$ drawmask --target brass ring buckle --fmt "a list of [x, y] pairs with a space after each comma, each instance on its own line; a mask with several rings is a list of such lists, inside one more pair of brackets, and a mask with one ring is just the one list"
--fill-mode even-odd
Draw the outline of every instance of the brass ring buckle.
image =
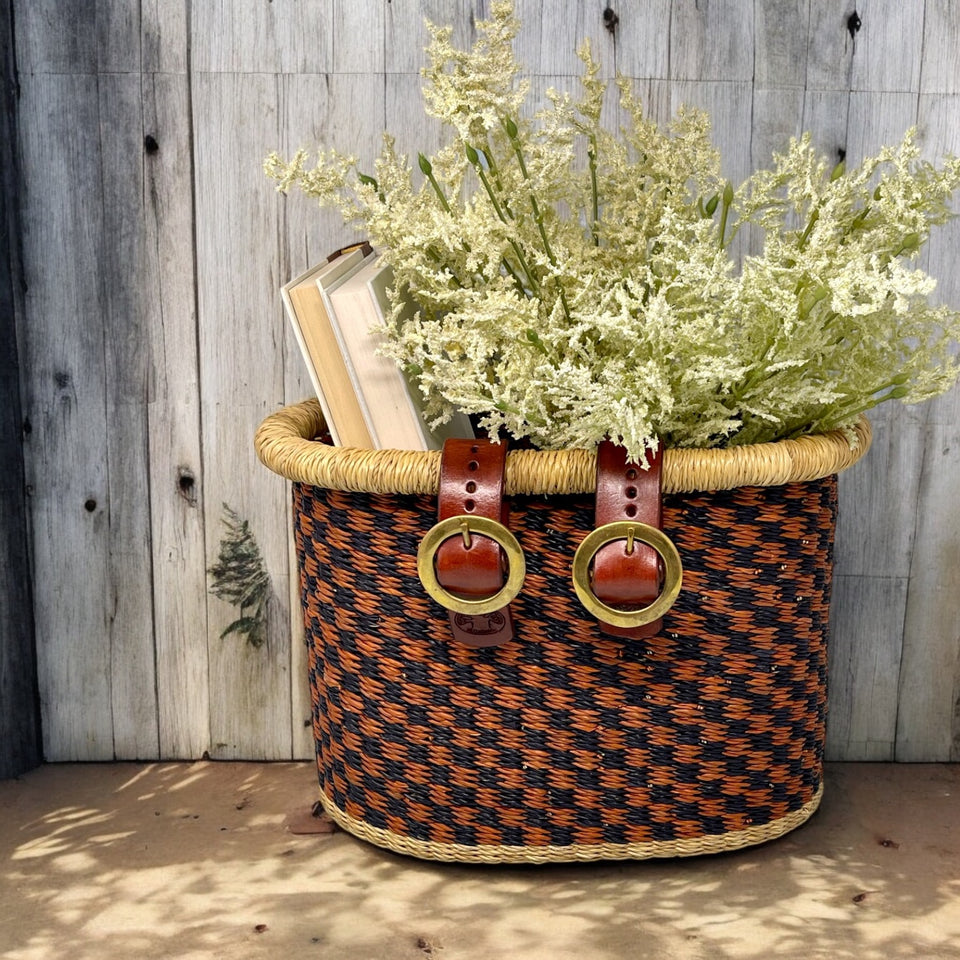
[[[525, 576], [525, 562], [523, 553], [517, 538], [502, 524], [488, 517], [460, 515], [451, 517], [439, 522], [427, 532], [420, 544], [417, 556], [418, 575], [427, 593], [444, 607], [458, 613], [476, 615], [491, 613], [505, 607], [519, 592]], [[508, 563], [508, 573], [506, 583], [498, 592], [489, 597], [473, 600], [458, 597], [448, 591], [439, 583], [434, 566], [434, 557], [441, 544], [452, 537], [462, 535], [468, 548], [473, 534], [484, 535], [495, 541], [505, 552]]]
[[[573, 562], [573, 582], [576, 593], [585, 609], [603, 622], [620, 627], [635, 627], [645, 625], [660, 619], [674, 604], [682, 585], [682, 563], [675, 545], [660, 529], [635, 521], [618, 521], [603, 525], [586, 536], [577, 549]], [[661, 593], [650, 605], [636, 610], [619, 610], [604, 603], [594, 594], [590, 581], [590, 565], [596, 553], [606, 544], [626, 539], [629, 551], [634, 541], [639, 541], [655, 549], [664, 563], [664, 581]]]

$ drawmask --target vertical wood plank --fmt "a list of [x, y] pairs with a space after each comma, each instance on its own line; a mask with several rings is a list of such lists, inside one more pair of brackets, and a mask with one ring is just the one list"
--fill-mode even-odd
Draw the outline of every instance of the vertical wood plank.
[[806, 83], [810, 6], [809, 0], [768, 0], [755, 6], [755, 47], [754, 80], [758, 88], [779, 87], [804, 87]]
[[[276, 193], [276, 201], [280, 208], [280, 242], [275, 253], [280, 284], [299, 275], [340, 245], [333, 237], [337, 230], [332, 213], [322, 215], [316, 204], [297, 192], [284, 196]], [[287, 485], [287, 528], [291, 533], [288, 544], [290, 635], [290, 693], [291, 709], [290, 732], [292, 757], [306, 759], [314, 755], [312, 735], [307, 653], [295, 545], [292, 535], [292, 513]], [[291, 156], [301, 146], [313, 148], [321, 142], [320, 127], [329, 110], [329, 77], [315, 74], [282, 75], [280, 94], [280, 141], [272, 145], [285, 157]], [[313, 389], [295, 337], [285, 316], [278, 294], [271, 322], [284, 331], [284, 396], [287, 402], [296, 402], [313, 394]]]
[[[832, 614], [831, 676], [848, 678], [835, 682], [831, 692], [831, 716], [848, 718], [843, 722], [833, 720], [829, 735], [830, 757], [837, 760], [893, 759], [898, 705], [897, 678], [899, 674], [908, 579], [915, 532], [915, 519], [903, 507], [916, 501], [918, 477], [917, 464], [922, 456], [922, 412], [899, 404], [885, 404], [871, 412], [875, 443], [866, 459], [841, 477], [841, 501], [837, 532], [835, 604]], [[851, 92], [846, 143], [848, 164], [853, 167], [884, 144], [898, 142], [916, 118], [916, 94]]]
[[857, 8], [860, 25], [855, 37], [856, 47], [853, 63], [852, 88], [869, 92], [892, 91], [917, 93], [919, 89], [922, 56], [925, 4], [921, 2], [905, 3], [900, 0], [864, 0]]
[[706, 81], [751, 83], [753, 78], [754, 58], [754, 4], [745, 5], [734, 0], [703, 0], [697, 3], [674, 0], [669, 31], [670, 58], [669, 63], [669, 79], [681, 81]]
[[114, 175], [102, 177], [104, 243], [98, 265], [102, 276], [102, 324], [105, 335], [105, 355], [109, 522], [109, 641], [114, 750], [119, 756], [147, 759], [159, 756], [153, 620], [148, 426], [146, 401], [149, 334], [141, 305], [142, 287], [131, 279], [131, 265], [140, 264], [143, 254], [143, 156], [142, 91], [138, 73], [106, 73], [98, 79], [102, 169]]
[[[321, 72], [330, 69], [334, 40], [331, 3], [304, 3], [299, 0], [212, 0], [190, 5], [191, 29], [200, 46], [191, 45], [192, 68], [198, 72], [235, 73]], [[351, 5], [361, 19], [368, 2]], [[163, 2], [159, 0], [158, 13], [162, 12]], [[345, 69], [352, 69], [345, 60]]]
[[0, 462], [4, 465], [0, 475], [0, 780], [15, 777], [37, 765], [41, 759], [33, 613], [28, 564], [27, 529], [22, 438], [24, 429], [21, 405], [19, 374], [20, 369], [16, 319], [23, 318], [19, 202], [20, 187], [16, 157], [16, 85], [11, 7], [7, 3], [0, 7], [0, 248], [5, 252], [0, 258]]
[[[925, 419], [923, 457], [915, 467], [919, 475], [915, 511], [916, 535], [910, 565], [909, 590], [906, 601], [895, 759], [953, 761], [960, 759], [960, 521], [957, 505], [960, 501], [960, 389], [954, 388], [950, 393], [921, 408]], [[939, 164], [943, 152], [960, 150], [960, 131], [956, 122], [960, 101], [958, 94], [927, 94], [920, 97], [919, 125], [926, 137], [928, 159]], [[960, 243], [960, 221], [954, 220], [933, 232], [928, 247], [930, 272], [939, 279], [936, 300], [953, 305], [960, 303], [960, 281], [956, 269], [956, 252]]]
[[[662, 81], [670, 78], [671, 32], [672, 0], [651, 0], [642, 4], [620, 5], [616, 10], [619, 20], [612, 38], [616, 60], [609, 66], [608, 50], [611, 39], [609, 33], [603, 38], [608, 47], [602, 48], [607, 75], [613, 76], [617, 72], [629, 77]], [[593, 8], [602, 21], [602, 14], [605, 4], [598, 4]]]
[[[383, 12], [384, 20], [384, 69], [387, 74], [419, 74], [420, 70], [427, 62], [425, 47], [429, 39], [425, 20], [440, 26], [450, 25], [453, 29], [451, 42], [460, 49], [468, 49], [476, 37], [475, 21], [479, 16], [478, 8], [483, 5], [472, 0], [419, 0], [419, 3], [389, 3]], [[333, 67], [328, 57], [325, 62], [327, 70]]]
[[901, 667], [899, 673], [899, 705], [895, 735], [897, 761], [956, 761], [960, 756], [960, 602], [960, 519], [957, 512], [943, 505], [960, 503], [960, 393], [955, 389], [948, 397], [935, 402], [924, 434], [925, 446], [918, 487], [916, 548], [912, 556], [908, 593], [905, 599]]
[[801, 132], [810, 131], [813, 145], [824, 155], [839, 160], [841, 152], [846, 156], [847, 150], [849, 107], [849, 94], [845, 91], [828, 91], [806, 90], [804, 96]]
[[572, 77], [581, 74], [581, 63], [576, 51], [584, 39], [589, 39], [593, 56], [603, 63], [602, 75], [611, 76], [615, 62], [615, 34], [604, 29], [603, 6], [597, 3], [570, 4], [560, 0], [527, 0], [516, 4], [516, 12], [520, 22], [520, 32], [516, 41], [516, 54], [526, 76], [553, 78], [556, 85], [559, 77]]
[[220, 758], [278, 759], [290, 756], [290, 653], [288, 559], [289, 516], [287, 483], [257, 466], [251, 440], [260, 421], [283, 401], [283, 331], [274, 322], [279, 281], [270, 252], [278, 244], [279, 210], [274, 189], [261, 172], [264, 145], [279, 142], [276, 76], [261, 74], [194, 74], [192, 91], [196, 176], [198, 310], [204, 461], [205, 535], [208, 567], [215, 563], [222, 535], [221, 506], [225, 502], [249, 522], [272, 580], [268, 637], [258, 649], [234, 635], [221, 638], [221, 632], [239, 612], [211, 595], [208, 599], [208, 639], [210, 674], [211, 757]]
[[[960, 26], [960, 7], [952, 0], [925, 0], [924, 6], [923, 35], [920, 75], [920, 93], [926, 95], [941, 93], [953, 95], [960, 93]], [[952, 134], [956, 125], [951, 123], [950, 128]]]
[[[91, 74], [96, 71], [98, 56], [98, 42], [97, 21], [86, 0], [16, 0], [13, 5], [13, 19], [15, 24], [16, 60], [22, 78], [38, 72], [54, 74], [73, 73]], [[21, 116], [26, 116], [21, 108]]]
[[751, 170], [770, 166], [773, 152], [783, 152], [790, 138], [802, 134], [803, 108], [808, 42], [809, 0], [784, 0], [759, 4], [756, 8], [754, 80], [753, 88], [750, 157]]
[[831, 609], [832, 637], [828, 649], [829, 698], [827, 720], [826, 755], [833, 760], [887, 761], [893, 760], [897, 720], [897, 692], [901, 647], [902, 619], [886, 619], [875, 615], [875, 611], [903, 610], [906, 601], [907, 579], [903, 577], [851, 577], [840, 574], [835, 576]]
[[209, 666], [207, 656], [206, 563], [203, 517], [203, 496], [195, 269], [190, 94], [186, 58], [187, 16], [185, 6], [162, 3], [143, 6], [144, 71], [142, 85], [144, 134], [151, 139], [144, 156], [144, 241], [141, 261], [142, 317], [148, 334], [150, 363], [147, 405], [151, 475], [150, 492], [154, 613], [155, 617], [159, 752], [163, 758], [191, 759], [201, 757], [210, 747]]
[[[384, 123], [383, 84], [376, 77], [303, 74], [282, 76], [280, 96], [280, 141], [277, 145], [282, 155], [290, 156], [299, 146], [324, 142], [338, 143], [343, 131], [351, 131], [352, 148], [366, 169], [372, 169], [373, 159], [379, 151]], [[274, 194], [281, 216], [279, 275], [282, 282], [298, 275], [336, 249], [354, 239], [333, 211], [320, 211], [316, 203], [296, 192], [284, 197]], [[291, 534], [288, 556], [291, 639], [290, 681], [291, 685], [291, 740], [294, 757], [313, 757], [312, 732], [308, 722], [311, 715], [301, 602], [295, 552]], [[284, 330], [284, 395], [290, 402], [312, 395], [312, 388], [298, 347], [277, 295], [275, 307], [277, 329]], [[412, 117], [391, 114], [386, 125], [402, 134], [411, 129]], [[286, 487], [286, 528], [291, 530], [288, 483]], [[419, 82], [419, 76], [400, 75], [398, 80]], [[402, 97], [393, 107], [401, 109], [408, 102]]]
[[[25, 414], [34, 427], [25, 448], [25, 466], [30, 502], [39, 686], [43, 713], [44, 756], [49, 760], [108, 760], [114, 757], [111, 705], [109, 522], [104, 344], [99, 257], [103, 240], [102, 199], [97, 80], [95, 75], [35, 73], [21, 75], [21, 116], [32, 118], [20, 131], [24, 187], [22, 198], [25, 294], [24, 371]], [[28, 47], [38, 50], [42, 41], [25, 37]]]
[[806, 85], [808, 90], [849, 90], [853, 60], [857, 45], [857, 31], [853, 29], [850, 18], [856, 13], [856, 4], [851, 0], [838, 3], [834, 0], [809, 0], [808, 41], [806, 68]]
[[329, 68], [334, 74], [350, 74], [383, 75], [385, 70], [385, 4], [356, 3], [352, 0], [332, 0], [331, 46]]

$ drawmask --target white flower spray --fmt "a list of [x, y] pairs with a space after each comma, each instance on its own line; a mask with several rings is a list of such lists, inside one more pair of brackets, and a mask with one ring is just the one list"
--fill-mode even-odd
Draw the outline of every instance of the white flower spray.
[[[309, 170], [305, 150], [288, 162], [271, 153], [264, 167], [284, 191], [294, 186], [339, 212], [378, 247], [394, 269], [397, 286], [418, 306], [412, 317], [397, 311], [385, 330], [388, 350], [421, 387], [433, 422], [445, 421], [455, 408], [477, 416], [492, 436], [527, 437], [538, 448], [588, 447], [609, 436], [640, 460], [647, 445], [712, 446], [760, 442], [833, 429], [850, 429], [860, 414], [891, 398], [915, 403], [944, 392], [956, 381], [960, 313], [927, 302], [935, 282], [915, 265], [931, 227], [949, 218], [949, 201], [960, 183], [960, 160], [948, 157], [939, 169], [920, 160], [913, 131], [854, 171], [830, 168], [804, 135], [737, 189], [722, 180], [706, 114], [683, 108], [664, 130], [646, 118], [628, 80], [617, 80], [631, 126], [618, 138], [599, 123], [605, 87], [586, 44], [579, 50], [584, 66], [580, 99], [550, 90], [548, 107], [529, 118], [523, 111], [527, 90], [512, 50], [518, 25], [509, 2], [496, 2], [471, 51], [453, 49], [450, 29], [431, 25], [424, 93], [427, 111], [451, 129], [451, 141], [433, 157], [418, 156], [415, 171], [387, 134], [374, 172], [359, 172], [355, 159], [327, 150]], [[737, 265], [729, 251], [732, 238], [748, 223], [762, 238], [762, 252]]]

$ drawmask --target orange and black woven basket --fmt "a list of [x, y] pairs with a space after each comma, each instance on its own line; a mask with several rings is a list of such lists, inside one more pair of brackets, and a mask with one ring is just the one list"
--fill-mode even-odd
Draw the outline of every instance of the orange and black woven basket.
[[434, 523], [440, 454], [339, 449], [312, 439], [324, 430], [319, 406], [309, 401], [269, 417], [258, 431], [257, 450], [265, 464], [293, 481], [294, 519], [306, 630], [321, 799], [328, 814], [351, 833], [384, 847], [424, 858], [468, 862], [543, 862], [683, 856], [731, 850], [775, 838], [808, 820], [820, 802], [826, 697], [826, 656], [837, 474], [869, 447], [869, 426], [862, 420], [856, 450], [839, 434], [723, 451], [665, 451], [663, 530], [676, 544], [684, 564], [683, 589], [658, 636], [637, 642], [606, 636], [578, 603], [570, 581], [570, 558], [593, 524], [593, 453], [518, 451], [508, 454], [506, 481], [511, 529], [523, 545], [528, 570], [521, 594], [512, 602], [518, 636], [503, 646], [476, 650], [451, 642], [446, 615], [425, 593], [416, 575], [417, 544]]

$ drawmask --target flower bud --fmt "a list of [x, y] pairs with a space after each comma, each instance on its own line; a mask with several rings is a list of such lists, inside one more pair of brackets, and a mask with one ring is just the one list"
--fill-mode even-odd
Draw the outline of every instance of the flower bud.
[[432, 164], [425, 155], [421, 151], [418, 155], [419, 168], [425, 176], [430, 176], [432, 173]]
[[728, 207], [732, 204], [734, 197], [734, 191], [731, 183], [728, 180], [723, 191], [723, 204]]
[[920, 235], [914, 231], [905, 235], [897, 254], [910, 253], [917, 251], [920, 246]]
[[833, 169], [830, 176], [830, 182], [833, 182], [842, 177], [845, 172], [845, 161], [840, 161]]
[[706, 213], [708, 217], [712, 216], [716, 210], [719, 202], [719, 194], [715, 194], [707, 200], [705, 207]]
[[508, 117], [504, 121], [504, 126], [508, 135], [511, 139], [515, 139], [518, 134], [518, 129], [514, 121]]
[[465, 151], [468, 161], [473, 165], [477, 165], [479, 161], [478, 151], [469, 144], [465, 144]]

